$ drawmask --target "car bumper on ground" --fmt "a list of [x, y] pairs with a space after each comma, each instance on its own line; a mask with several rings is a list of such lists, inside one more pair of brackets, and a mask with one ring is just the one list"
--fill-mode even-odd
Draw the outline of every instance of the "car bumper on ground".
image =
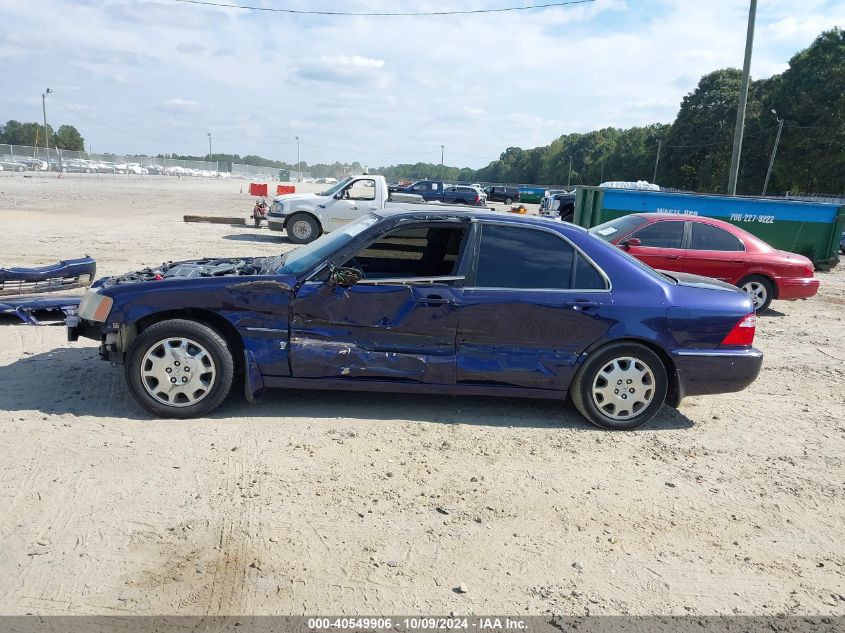
[[751, 348], [735, 350], [676, 350], [671, 354], [678, 374], [679, 399], [688, 396], [725, 393], [741, 391], [751, 384], [757, 377], [761, 369], [763, 357], [761, 350]]
[[814, 277], [808, 278], [775, 278], [778, 289], [777, 300], [790, 300], [805, 299], [816, 295], [819, 288], [819, 280]]

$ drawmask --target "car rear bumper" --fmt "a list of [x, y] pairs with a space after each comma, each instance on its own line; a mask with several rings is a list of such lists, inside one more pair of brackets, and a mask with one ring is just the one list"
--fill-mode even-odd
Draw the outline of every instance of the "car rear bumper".
[[818, 278], [813, 277], [808, 278], [775, 278], [778, 289], [777, 300], [792, 300], [803, 299], [817, 295], [820, 283]]
[[757, 378], [762, 366], [763, 354], [760, 350], [751, 348], [735, 350], [677, 350], [671, 353], [678, 374], [679, 400], [688, 396], [724, 393], [740, 391], [746, 388]]

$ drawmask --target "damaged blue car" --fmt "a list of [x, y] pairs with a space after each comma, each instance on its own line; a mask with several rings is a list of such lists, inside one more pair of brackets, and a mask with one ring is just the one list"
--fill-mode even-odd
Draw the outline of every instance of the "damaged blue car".
[[286, 254], [273, 257], [172, 262], [120, 276], [99, 279], [83, 297], [77, 314], [67, 321], [69, 340], [85, 336], [100, 342], [101, 358], [123, 364], [128, 388], [140, 404], [156, 416], [186, 418], [210, 413], [238, 386], [250, 401], [269, 388], [352, 390], [570, 399], [588, 420], [607, 429], [631, 429], [651, 419], [665, 403], [676, 407], [684, 396], [738, 391], [749, 385], [759, 373], [763, 354], [752, 346], [756, 321], [751, 301], [741, 290], [716, 280], [677, 273], [659, 273], [577, 226], [539, 218], [472, 211], [406, 211], [372, 214]]

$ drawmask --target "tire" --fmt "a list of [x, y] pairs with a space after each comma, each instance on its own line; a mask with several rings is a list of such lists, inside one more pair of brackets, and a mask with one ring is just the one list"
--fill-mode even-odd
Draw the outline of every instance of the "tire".
[[[125, 368], [125, 378], [131, 393], [139, 404], [157, 417], [170, 418], [189, 418], [202, 416], [216, 409], [231, 391], [234, 373], [234, 361], [227, 343], [217, 331], [199, 322], [183, 319], [173, 319], [156, 323], [145, 330], [137, 337], [128, 353]], [[154, 375], [159, 373], [162, 379], [168, 375], [173, 383], [177, 378], [186, 383], [186, 390], [179, 390], [175, 386], [166, 390], [160, 388], [165, 382]], [[155, 362], [160, 357], [162, 365]]]
[[774, 287], [771, 281], [766, 277], [759, 275], [753, 275], [743, 279], [739, 282], [738, 287], [747, 293], [752, 300], [756, 312], [761, 313], [768, 309], [774, 297]]
[[506, 197], [504, 201], [505, 204], [508, 205], [512, 204], [513, 201], [511, 197]]
[[18, 173], [19, 172], [21, 172], [25, 171], [26, 168], [24, 167], [21, 167], [17, 168]]
[[320, 236], [321, 230], [316, 220], [310, 215], [303, 213], [298, 213], [291, 217], [287, 224], [286, 228], [289, 240], [293, 243], [298, 244], [304, 244], [312, 242]]
[[667, 373], [662, 361], [652, 350], [640, 344], [621, 342], [611, 344], [589, 355], [577, 372], [570, 387], [570, 394], [577, 409], [588, 421], [601, 428], [612, 430], [628, 430], [638, 427], [652, 419], [664, 404], [668, 388]]

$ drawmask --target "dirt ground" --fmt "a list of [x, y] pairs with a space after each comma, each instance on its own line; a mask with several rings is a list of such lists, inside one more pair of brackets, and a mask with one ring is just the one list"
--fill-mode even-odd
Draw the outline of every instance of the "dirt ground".
[[[254, 406], [235, 396], [210, 418], [185, 421], [153, 420], [129, 398], [120, 369], [98, 360], [94, 342], [67, 343], [63, 328], [0, 324], [0, 614], [409, 614], [418, 613], [845, 614], [845, 321], [845, 269], [823, 274], [820, 296], [802, 303], [777, 302], [758, 327], [757, 344], [766, 354], [762, 375], [745, 393], [689, 399], [636, 432], [604, 432], [586, 424], [569, 404], [518, 400], [278, 391]], [[210, 255], [269, 254], [292, 248], [280, 235], [260, 228], [182, 223], [186, 212], [247, 216], [253, 203], [237, 183], [155, 178], [5, 177], [0, 178], [0, 257], [2, 265], [36, 265], [91, 253], [104, 275], [168, 260]]]

